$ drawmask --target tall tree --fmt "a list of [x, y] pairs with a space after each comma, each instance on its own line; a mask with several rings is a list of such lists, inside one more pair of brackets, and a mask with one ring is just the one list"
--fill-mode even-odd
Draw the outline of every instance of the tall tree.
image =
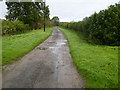
[[54, 26], [59, 26], [59, 21], [60, 23], [58, 16], [54, 16], [52, 19], [52, 21], [54, 24]]
[[44, 12], [47, 20], [48, 18], [49, 20], [49, 8], [50, 7], [46, 6], [44, 11], [44, 4], [41, 2], [6, 2], [8, 13], [8, 15], [6, 15], [6, 19], [12, 21], [19, 20], [25, 23], [25, 24], [29, 24], [30, 25], [32, 29], [36, 29], [41, 27], [43, 25], [39, 24], [43, 22]]

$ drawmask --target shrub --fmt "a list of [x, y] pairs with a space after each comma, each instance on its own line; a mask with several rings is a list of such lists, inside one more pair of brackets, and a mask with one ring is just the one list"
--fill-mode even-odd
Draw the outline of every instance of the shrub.
[[11, 35], [25, 32], [26, 31], [30, 30], [30, 28], [28, 24], [24, 24], [23, 22], [19, 21], [10, 21], [2, 20], [2, 34], [4, 35], [8, 34], [6, 35]]

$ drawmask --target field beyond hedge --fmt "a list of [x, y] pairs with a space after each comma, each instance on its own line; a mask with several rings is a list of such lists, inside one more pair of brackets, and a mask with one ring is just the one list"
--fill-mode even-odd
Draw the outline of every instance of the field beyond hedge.
[[70, 48], [70, 51], [73, 58], [73, 60], [79, 72], [84, 78], [87, 82], [86, 88], [117, 88], [118, 86], [118, 47], [116, 46], [109, 46], [93, 45], [87, 42], [82, 35], [82, 34], [79, 33], [79, 37], [78, 35], [75, 31], [67, 29], [60, 28], [60, 30], [64, 32], [64, 33], [68, 39], [69, 44]]
[[47, 28], [45, 33], [43, 30], [44, 29], [38, 30], [34, 30], [26, 33], [15, 35], [7, 36], [3, 36], [2, 39], [2, 65], [10, 64], [11, 63], [27, 53], [33, 49], [35, 48], [33, 47], [35, 47], [41, 43], [47, 38], [48, 38], [48, 35], [49, 37], [51, 33], [53, 28]]

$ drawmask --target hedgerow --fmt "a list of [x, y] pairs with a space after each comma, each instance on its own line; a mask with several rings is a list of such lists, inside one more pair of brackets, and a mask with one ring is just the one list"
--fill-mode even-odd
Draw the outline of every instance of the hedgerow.
[[29, 30], [31, 30], [28, 24], [24, 24], [23, 22], [19, 21], [10, 21], [2, 20], [2, 35], [12, 35], [25, 32]]
[[99, 13], [95, 13], [89, 17], [84, 18], [83, 21], [76, 22], [72, 22], [68, 23], [69, 22], [63, 23], [60, 24], [63, 26], [63, 27], [75, 30], [77, 32], [82, 32], [85, 37], [86, 37], [88, 41], [93, 43], [94, 42], [95, 44], [108, 45], [120, 45], [120, 36], [119, 32], [120, 24], [120, 6], [117, 4], [113, 5], [112, 5], [108, 7], [109, 8], [105, 10], [101, 10]]

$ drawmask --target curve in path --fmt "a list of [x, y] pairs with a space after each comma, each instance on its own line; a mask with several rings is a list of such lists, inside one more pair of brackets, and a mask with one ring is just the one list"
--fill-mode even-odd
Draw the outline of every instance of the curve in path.
[[67, 41], [65, 37], [61, 31], [57, 29], [54, 29], [52, 34], [48, 39], [38, 46], [33, 50], [29, 53], [24, 56], [19, 60], [13, 64], [8, 66], [3, 72], [3, 88], [84, 88], [85, 86], [85, 82], [80, 76], [76, 70], [75, 66], [73, 64], [72, 57], [71, 59], [70, 52]]

